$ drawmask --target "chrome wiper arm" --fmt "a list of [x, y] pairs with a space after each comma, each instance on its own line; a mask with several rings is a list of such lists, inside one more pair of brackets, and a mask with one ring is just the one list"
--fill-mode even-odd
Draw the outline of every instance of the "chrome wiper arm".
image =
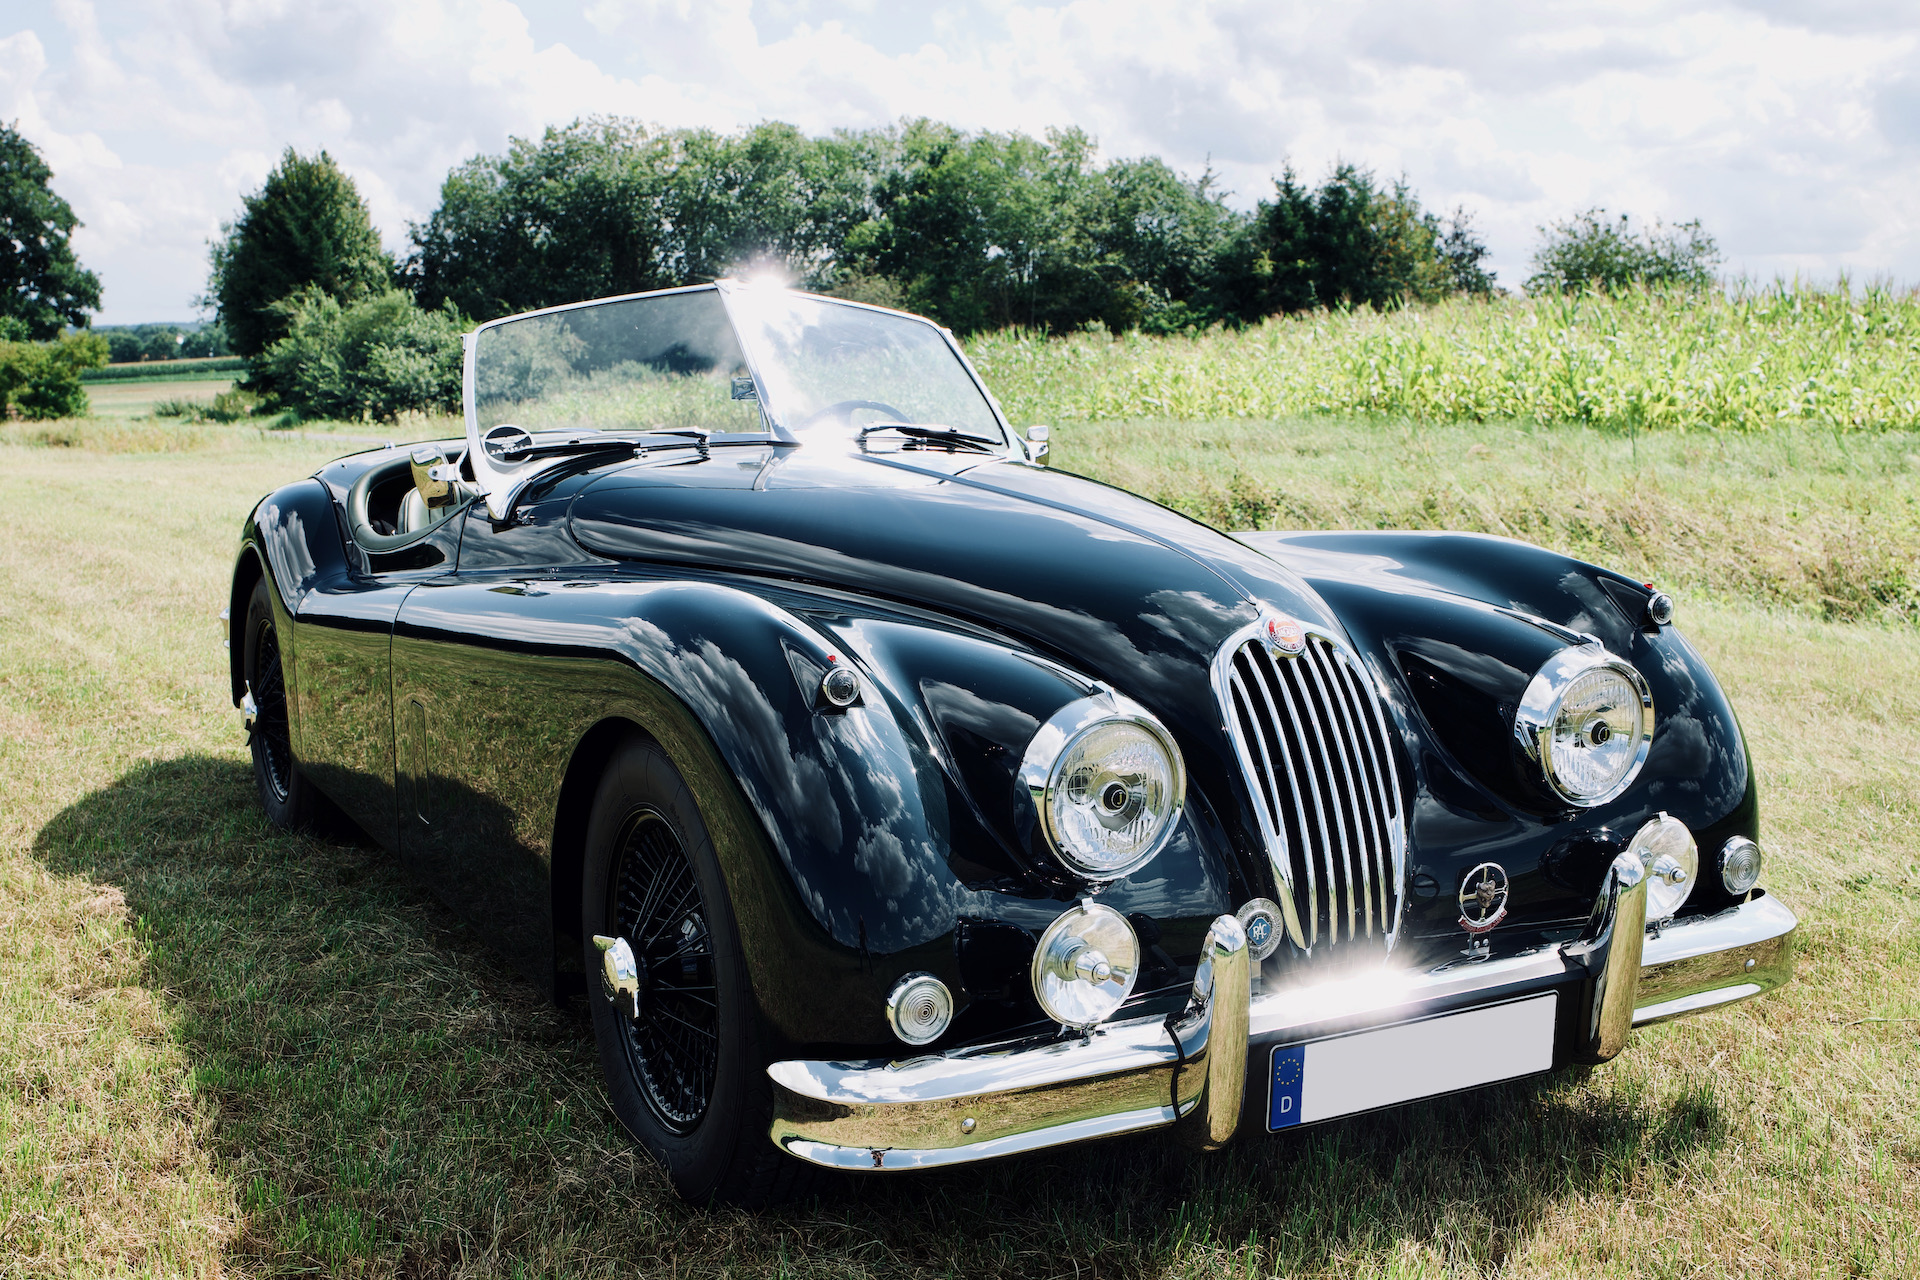
[[921, 447], [943, 447], [950, 451], [963, 448], [978, 452], [1001, 453], [1004, 442], [942, 425], [881, 422], [867, 425], [860, 430], [859, 435], [863, 448], [869, 435], [880, 432], [892, 432], [908, 437], [910, 441], [923, 442]]
[[486, 442], [488, 454], [497, 462], [512, 466], [539, 459], [625, 451], [639, 453], [662, 447], [695, 447], [705, 454], [711, 432], [700, 428], [663, 429], [632, 433], [594, 433], [557, 441], [537, 442], [531, 434], [522, 431], [517, 438], [498, 439], [491, 431]]

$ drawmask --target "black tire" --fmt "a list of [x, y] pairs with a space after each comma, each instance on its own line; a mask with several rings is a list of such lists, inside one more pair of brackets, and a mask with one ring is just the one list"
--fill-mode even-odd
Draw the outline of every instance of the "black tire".
[[249, 740], [257, 789], [271, 825], [286, 830], [310, 827], [320, 814], [320, 796], [300, 770], [291, 745], [284, 661], [266, 580], [257, 581], [249, 601], [241, 635], [244, 677], [257, 710]]
[[[757, 1011], [726, 886], [697, 804], [675, 766], [655, 743], [636, 735], [614, 752], [599, 785], [586, 832], [581, 929], [592, 1019], [612, 1107], [622, 1124], [667, 1171], [678, 1193], [690, 1203], [762, 1207], [797, 1195], [811, 1168], [779, 1151], [771, 1141], [772, 1095]], [[630, 1020], [605, 994], [595, 934], [629, 940], [641, 973], [640, 1017]]]

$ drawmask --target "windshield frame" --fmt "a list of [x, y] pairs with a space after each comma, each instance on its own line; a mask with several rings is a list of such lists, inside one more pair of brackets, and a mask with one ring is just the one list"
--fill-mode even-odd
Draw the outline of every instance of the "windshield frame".
[[[801, 446], [808, 440], [788, 424], [777, 401], [764, 398], [770, 381], [762, 373], [763, 352], [745, 336], [738, 310], [750, 305], [754, 294], [772, 288], [765, 284], [728, 278], [708, 283], [599, 298], [518, 313], [482, 323], [463, 336], [462, 404], [467, 440], [467, 467], [485, 493], [489, 513], [497, 520], [507, 519], [517, 492], [559, 458], [539, 467], [519, 463], [509, 468], [496, 465], [481, 445], [478, 423], [476, 363], [480, 337], [487, 330], [510, 323], [599, 306], [665, 296], [716, 291], [754, 383], [763, 431], [729, 435], [729, 442]], [[1025, 453], [1003, 410], [950, 330], [924, 317], [894, 309], [782, 287], [777, 291], [835, 306], [873, 312], [933, 328], [960, 365], [988, 407], [1002, 438], [996, 455], [978, 454], [1023, 460]]]

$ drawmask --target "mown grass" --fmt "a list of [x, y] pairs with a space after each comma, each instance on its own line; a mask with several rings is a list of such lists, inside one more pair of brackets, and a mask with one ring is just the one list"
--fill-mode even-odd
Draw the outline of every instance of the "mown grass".
[[1392, 312], [1314, 312], [1187, 339], [1092, 334], [1053, 340], [1009, 331], [969, 340], [969, 351], [1016, 421], [1089, 421], [1149, 417], [1185, 420], [1270, 419], [1305, 413], [1392, 414], [1429, 422], [1510, 420], [1603, 426], [1624, 432], [1671, 430], [1762, 430], [1793, 422], [1834, 430], [1911, 430], [1920, 425], [1920, 292], [1855, 288], [1828, 289], [1786, 284], [1708, 292], [1675, 288], [1531, 299], [1464, 300]]
[[[1712, 596], [1682, 592], [1683, 626], [1725, 679], [1752, 740], [1764, 798], [1770, 884], [1805, 920], [1799, 980], [1771, 998], [1640, 1033], [1622, 1060], [1186, 1159], [1151, 1141], [1123, 1141], [920, 1178], [862, 1182], [761, 1217], [684, 1208], [609, 1122], [586, 1027], [547, 1006], [385, 855], [361, 842], [273, 834], [258, 816], [215, 624], [238, 521], [257, 495], [341, 450], [333, 441], [204, 428], [197, 445], [165, 453], [103, 435], [58, 448], [0, 445], [0, 758], [0, 1275], [75, 1275], [1511, 1276], [1908, 1275], [1920, 1264], [1920, 827], [1920, 764], [1906, 742], [1920, 713], [1920, 633], [1903, 622], [1828, 622], [1815, 604], [1709, 574]], [[1804, 511], [1872, 508], [1906, 479], [1889, 452], [1859, 469], [1820, 464], [1800, 483], [1764, 441], [1733, 440], [1706, 458], [1622, 453], [1611, 442], [1507, 428], [1458, 428], [1424, 461], [1406, 427], [1367, 421], [1063, 429], [1060, 461], [1158, 492], [1232, 495], [1231, 469], [1325, 517], [1403, 511], [1394, 491], [1424, 480], [1464, 511], [1561, 510], [1565, 483], [1599, 496], [1649, 472], [1704, 548], [1737, 562], [1754, 513], [1805, 484]], [[1725, 506], [1693, 511], [1691, 475]]]

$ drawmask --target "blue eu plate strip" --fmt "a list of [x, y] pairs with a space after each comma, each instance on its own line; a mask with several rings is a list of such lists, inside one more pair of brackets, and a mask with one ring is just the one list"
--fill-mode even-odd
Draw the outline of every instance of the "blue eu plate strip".
[[1276, 1130], [1300, 1123], [1302, 1089], [1306, 1045], [1275, 1046], [1272, 1055], [1269, 1128]]

